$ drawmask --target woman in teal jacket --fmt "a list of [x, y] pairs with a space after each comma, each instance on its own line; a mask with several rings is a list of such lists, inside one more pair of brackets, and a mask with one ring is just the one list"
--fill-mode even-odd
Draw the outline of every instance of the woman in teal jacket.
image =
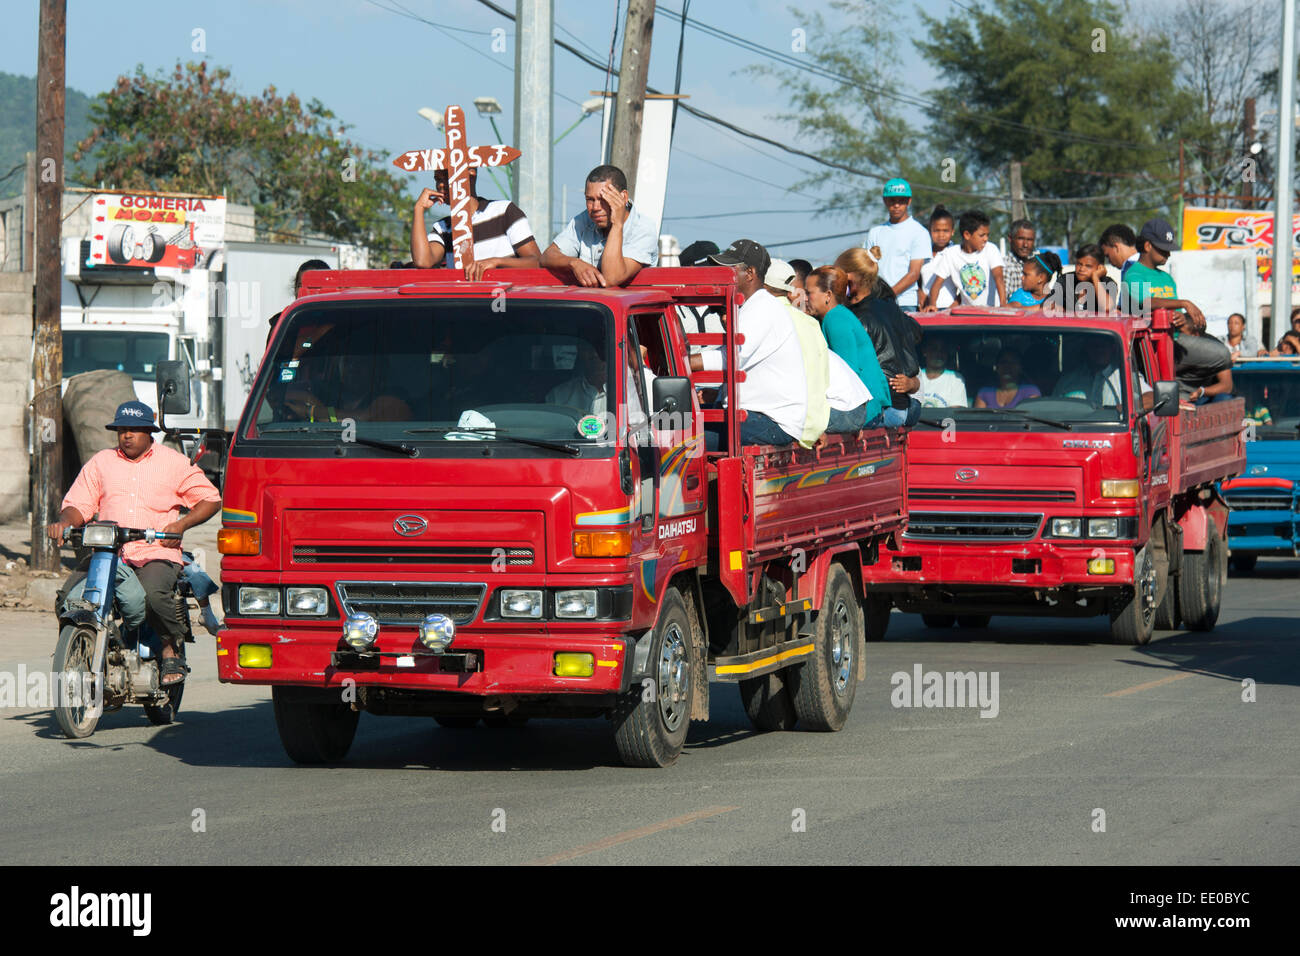
[[872, 395], [867, 405], [866, 422], [867, 427], [879, 426], [885, 404], [890, 395], [888, 383], [882, 370], [871, 338], [855, 314], [842, 304], [848, 289], [848, 275], [834, 266], [822, 266], [812, 271], [804, 281], [810, 310], [819, 321], [829, 348], [841, 357], [857, 374]]

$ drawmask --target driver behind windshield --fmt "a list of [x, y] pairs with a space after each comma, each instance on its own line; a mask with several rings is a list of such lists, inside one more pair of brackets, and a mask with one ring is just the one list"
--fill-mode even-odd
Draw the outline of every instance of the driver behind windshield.
[[1022, 359], [1017, 351], [1005, 348], [998, 356], [994, 369], [998, 377], [998, 385], [986, 387], [979, 390], [974, 404], [975, 408], [1012, 408], [1029, 399], [1041, 397], [1041, 393], [1037, 386], [1023, 382]]
[[1122, 403], [1122, 368], [1113, 361], [1114, 351], [1111, 344], [1099, 337], [1090, 337], [1084, 348], [1085, 363], [1062, 376], [1052, 394], [1057, 397], [1085, 400], [1098, 407], [1120, 407]]

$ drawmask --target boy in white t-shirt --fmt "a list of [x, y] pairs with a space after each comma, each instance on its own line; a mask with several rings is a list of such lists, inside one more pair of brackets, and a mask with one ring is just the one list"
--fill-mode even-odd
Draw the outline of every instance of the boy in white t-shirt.
[[1003, 259], [997, 247], [988, 241], [990, 220], [983, 212], [969, 211], [961, 215], [958, 222], [961, 244], [944, 249], [933, 260], [933, 275], [927, 293], [927, 302], [922, 311], [928, 312], [937, 310], [938, 293], [944, 282], [950, 279], [960, 292], [960, 304], [968, 306], [994, 306], [1007, 303], [1003, 272]]

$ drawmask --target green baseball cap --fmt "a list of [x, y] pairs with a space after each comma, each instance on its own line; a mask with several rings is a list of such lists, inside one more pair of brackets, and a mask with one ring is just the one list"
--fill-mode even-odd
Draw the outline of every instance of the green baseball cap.
[[882, 192], [883, 198], [901, 197], [912, 198], [912, 191], [910, 185], [905, 179], [899, 178], [892, 178], [885, 183]]

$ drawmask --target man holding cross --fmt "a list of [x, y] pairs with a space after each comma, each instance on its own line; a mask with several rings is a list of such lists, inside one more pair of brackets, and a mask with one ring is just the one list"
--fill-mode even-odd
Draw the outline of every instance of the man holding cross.
[[[471, 216], [473, 240], [473, 260], [465, 269], [467, 281], [479, 281], [486, 270], [496, 268], [536, 268], [539, 264], [541, 252], [524, 213], [509, 200], [488, 200], [478, 195], [475, 187], [477, 169], [469, 169], [469, 191], [468, 210]], [[423, 188], [415, 204], [411, 238], [411, 255], [416, 268], [454, 267], [451, 215], [436, 222], [426, 233], [424, 213], [436, 203], [449, 205], [448, 171], [440, 169], [434, 172], [435, 188]]]
[[654, 224], [638, 213], [629, 200], [626, 177], [622, 170], [612, 165], [601, 165], [590, 171], [585, 184], [586, 210], [573, 218], [541, 257], [543, 267], [571, 270], [577, 283], [587, 287], [623, 285], [634, 277], [643, 266], [656, 266], [658, 255], [658, 235]]

